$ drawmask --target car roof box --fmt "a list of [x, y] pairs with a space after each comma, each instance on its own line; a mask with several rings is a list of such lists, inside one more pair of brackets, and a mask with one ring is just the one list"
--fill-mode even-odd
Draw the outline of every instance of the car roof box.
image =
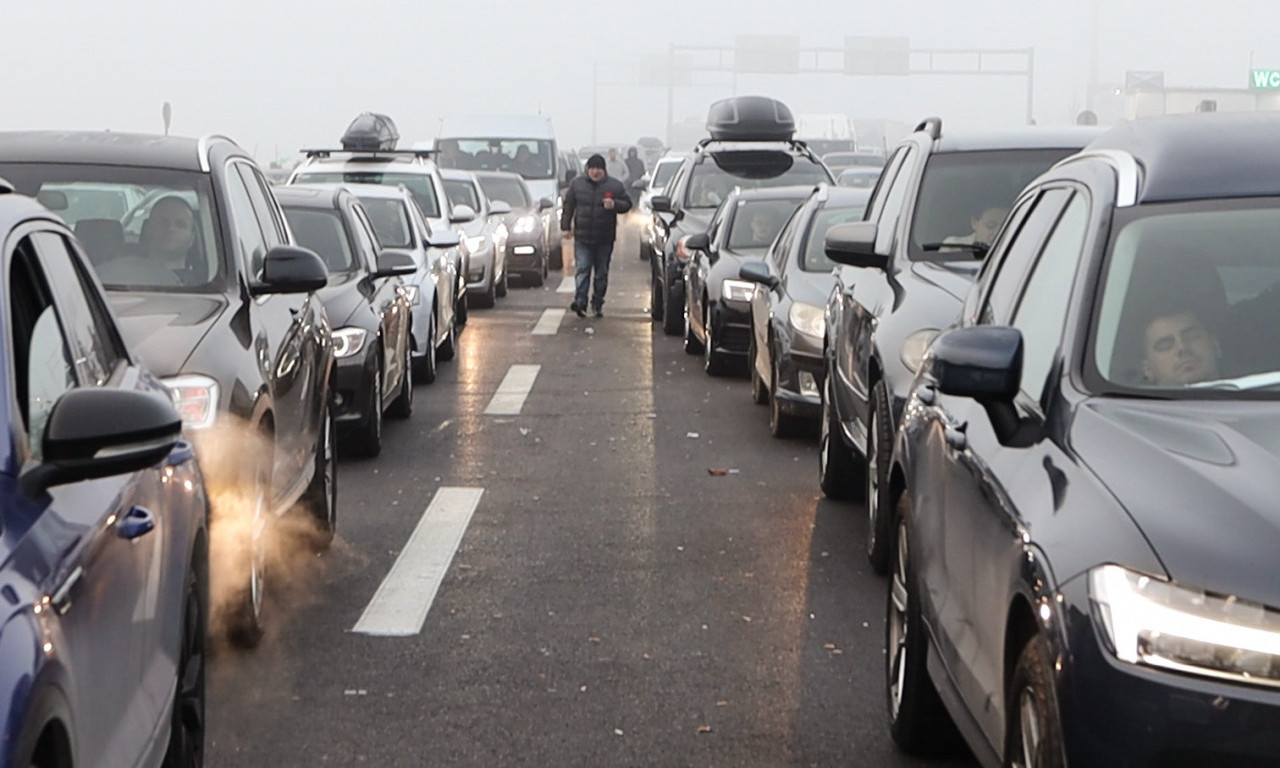
[[793, 138], [795, 131], [795, 120], [789, 108], [782, 101], [762, 96], [740, 96], [713, 102], [709, 107], [707, 119], [707, 129], [712, 139], [718, 140], [773, 141], [786, 141]]
[[347, 128], [341, 139], [343, 149], [347, 151], [378, 151], [395, 150], [399, 138], [399, 133], [393, 120], [386, 115], [369, 112], [365, 112], [356, 117]]

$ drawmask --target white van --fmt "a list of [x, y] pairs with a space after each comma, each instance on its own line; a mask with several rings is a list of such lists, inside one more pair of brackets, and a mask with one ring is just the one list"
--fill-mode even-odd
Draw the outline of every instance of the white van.
[[556, 219], [560, 189], [563, 183], [563, 169], [550, 117], [543, 115], [501, 115], [495, 116], [456, 117], [443, 118], [435, 140], [436, 160], [438, 167], [471, 170], [498, 170], [518, 173], [524, 178], [536, 200], [547, 199], [552, 205], [543, 208], [542, 217], [550, 269], [562, 268], [559, 223]]

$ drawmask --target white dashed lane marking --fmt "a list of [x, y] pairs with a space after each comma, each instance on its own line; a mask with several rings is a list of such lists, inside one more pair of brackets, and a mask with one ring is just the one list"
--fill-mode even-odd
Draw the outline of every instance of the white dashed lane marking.
[[575, 292], [576, 284], [575, 278], [572, 276], [565, 276], [557, 289], [557, 293], [572, 294]]
[[552, 309], [550, 308], [545, 310], [532, 331], [532, 335], [555, 335], [558, 331], [560, 324], [566, 313], [565, 309]]
[[419, 633], [447, 570], [483, 493], [483, 488], [442, 487], [438, 490], [394, 564], [352, 630], [356, 633], [381, 636], [411, 636]]
[[536, 365], [512, 365], [484, 412], [487, 415], [519, 415], [525, 400], [532, 388], [541, 366]]

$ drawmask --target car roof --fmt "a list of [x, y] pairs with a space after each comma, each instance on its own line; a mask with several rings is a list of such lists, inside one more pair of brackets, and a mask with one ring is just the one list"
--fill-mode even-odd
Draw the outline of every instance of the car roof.
[[86, 164], [161, 168], [177, 170], [207, 171], [211, 156], [215, 154], [252, 157], [227, 137], [214, 135], [196, 138], [104, 131], [18, 131], [0, 133], [0, 156], [11, 162]]
[[454, 181], [473, 181], [474, 177], [473, 172], [469, 170], [448, 168], [438, 169], [442, 179]]
[[943, 130], [933, 152], [964, 152], [1018, 149], [1083, 148], [1101, 135], [1103, 128], [1075, 126], [1052, 127], [1048, 126], [1023, 126], [1019, 127], [981, 131], [964, 131], [950, 132]]
[[1194, 113], [1131, 121], [1111, 129], [1087, 147], [1089, 153], [1108, 151], [1128, 155], [1142, 171], [1132, 175], [1137, 185], [1136, 202], [1157, 202], [1199, 199], [1280, 195], [1280, 115], [1261, 113], [1212, 114]]
[[310, 156], [307, 161], [295, 168], [295, 176], [310, 170], [335, 170], [348, 171], [389, 170], [411, 174], [432, 175], [439, 172], [434, 162], [424, 157], [407, 152], [398, 155], [386, 153], [361, 152], [335, 157], [331, 154]]
[[329, 183], [308, 183], [278, 186], [274, 188], [274, 194], [281, 205], [287, 207], [338, 208], [338, 202], [346, 191], [343, 184]]
[[486, 178], [491, 178], [514, 179], [519, 181], [525, 184], [525, 179], [516, 172], [496, 171], [475, 171], [471, 172], [477, 179]]
[[401, 199], [412, 199], [412, 193], [401, 185], [354, 183], [343, 183], [342, 186], [360, 198]]
[[741, 201], [780, 199], [787, 199], [804, 200], [816, 190], [814, 185], [808, 184], [806, 185], [795, 185], [771, 187], [765, 187], [746, 189], [736, 189], [731, 194]]

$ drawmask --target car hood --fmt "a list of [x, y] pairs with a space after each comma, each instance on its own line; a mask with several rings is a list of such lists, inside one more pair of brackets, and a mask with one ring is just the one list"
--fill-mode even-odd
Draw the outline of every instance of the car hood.
[[959, 262], [934, 262], [918, 261], [912, 263], [911, 271], [919, 279], [934, 285], [962, 302], [975, 279], [982, 263], [978, 260]]
[[788, 274], [786, 289], [792, 300], [809, 304], [819, 307], [825, 307], [833, 289], [835, 279], [832, 272], [816, 272], [792, 271]]
[[360, 275], [356, 273], [331, 273], [328, 285], [317, 292], [322, 302], [332, 328], [336, 329], [349, 325], [356, 312], [367, 303], [360, 291]]
[[107, 296], [118, 321], [121, 333], [126, 344], [152, 373], [161, 377], [173, 376], [181, 372], [195, 349], [226, 310], [229, 302], [223, 295], [166, 293], [132, 293], [107, 291]]
[[1080, 407], [1072, 428], [1072, 448], [1123, 505], [1175, 582], [1280, 607], [1280, 581], [1273, 577], [1271, 566], [1280, 548], [1280, 419], [1280, 406], [1268, 402], [1164, 401], [1096, 399]]

